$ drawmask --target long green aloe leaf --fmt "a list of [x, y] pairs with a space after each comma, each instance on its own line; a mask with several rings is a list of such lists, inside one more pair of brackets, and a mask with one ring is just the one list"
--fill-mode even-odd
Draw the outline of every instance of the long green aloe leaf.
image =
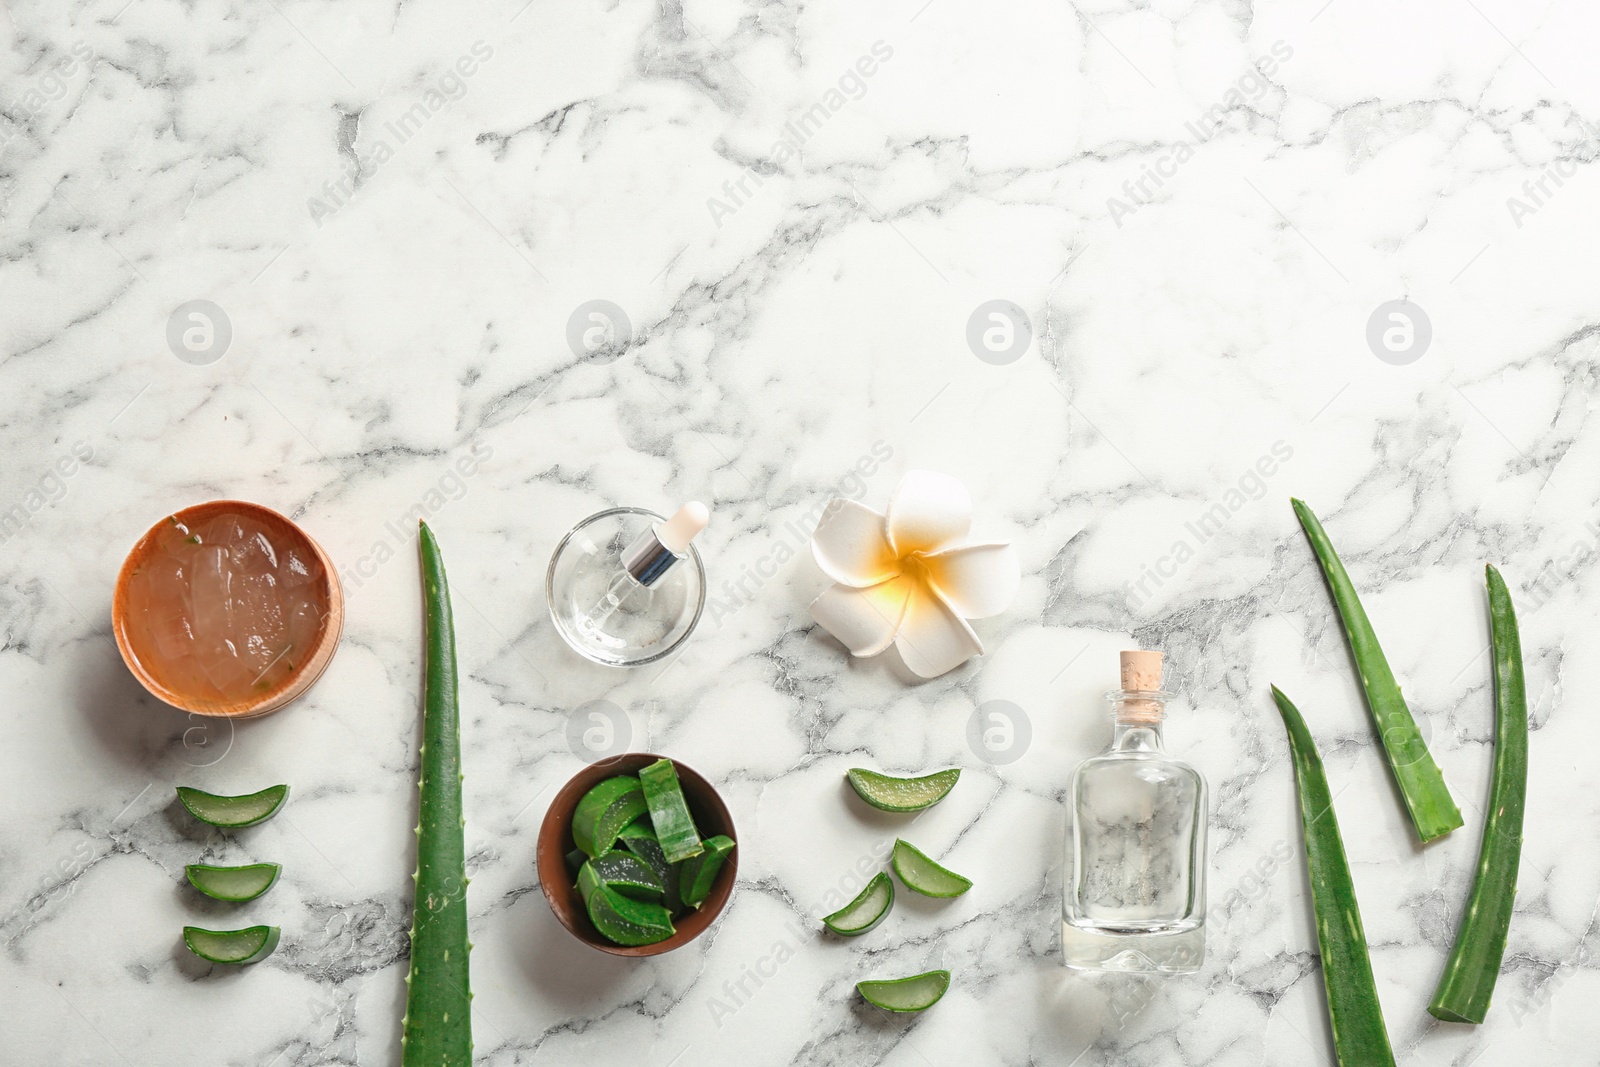
[[458, 686], [453, 620], [447, 582], [437, 542], [424, 522], [418, 533], [423, 582], [425, 673], [423, 707], [423, 741], [420, 754], [418, 848], [407, 1003], [402, 1039], [404, 1067], [469, 1067], [471, 1056], [469, 953], [460, 758]]
[[1339, 1067], [1392, 1067], [1395, 1063], [1383, 1018], [1353, 884], [1321, 758], [1312, 737], [1295, 705], [1275, 686], [1271, 691], [1287, 731], [1296, 779], [1307, 865], [1312, 893], [1330, 1023]]
[[1357, 666], [1374, 728], [1384, 748], [1387, 761], [1419, 838], [1426, 844], [1462, 826], [1464, 821], [1419, 731], [1347, 573], [1317, 517], [1304, 502], [1294, 498], [1290, 501], [1311, 543], [1330, 590]]
[[1499, 572], [1491, 564], [1486, 571], [1492, 635], [1496, 717], [1496, 742], [1489, 807], [1483, 830], [1474, 885], [1452, 950], [1428, 1010], [1437, 1018], [1446, 1021], [1480, 1023], [1484, 1020], [1502, 963], [1515, 896], [1523, 833], [1523, 821], [1528, 769], [1528, 715], [1519, 630], [1510, 595]]

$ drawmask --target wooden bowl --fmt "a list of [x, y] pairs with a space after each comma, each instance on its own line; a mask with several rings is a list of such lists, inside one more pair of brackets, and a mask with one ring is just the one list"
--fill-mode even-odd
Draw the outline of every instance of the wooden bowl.
[[[220, 717], [244, 718], [262, 715], [283, 707], [308, 691], [326, 669], [341, 637], [344, 620], [343, 592], [331, 560], [315, 540], [289, 518], [267, 507], [246, 501], [225, 499], [211, 501], [182, 509], [154, 525], [130, 550], [117, 577], [112, 606], [113, 629], [118, 647], [130, 671], [151, 694], [171, 706], [196, 714]], [[135, 570], [158, 551], [158, 537], [173, 518], [193, 528], [225, 512], [235, 512], [252, 518], [285, 542], [302, 548], [322, 565], [322, 576], [314, 585], [324, 611], [324, 622], [320, 637], [310, 657], [298, 669], [270, 689], [242, 700], [227, 703], [214, 697], [190, 695], [174, 691], [157, 679], [139, 660], [128, 635], [130, 579]]]
[[[570, 830], [575, 807], [587, 791], [607, 777], [634, 773], [664, 757], [652, 754], [628, 753], [592, 763], [570, 779], [553, 800], [542, 823], [536, 847], [536, 862], [540, 885], [556, 917], [575, 938], [598, 950], [618, 956], [643, 957], [658, 955], [680, 947], [703, 933], [724, 909], [735, 885], [739, 854], [738, 846], [729, 854], [704, 904], [673, 921], [677, 933], [664, 941], [642, 946], [622, 946], [605, 939], [593, 926], [575, 887], [575, 877], [568, 867], [564, 856], [576, 847]], [[697, 772], [677, 760], [673, 760], [688, 806], [702, 839], [721, 834], [738, 841], [731, 814], [713, 786]]]

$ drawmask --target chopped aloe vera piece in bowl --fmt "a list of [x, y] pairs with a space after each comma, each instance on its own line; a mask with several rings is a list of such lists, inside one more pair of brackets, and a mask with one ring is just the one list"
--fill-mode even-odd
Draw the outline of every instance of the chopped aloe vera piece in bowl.
[[680, 895], [683, 903], [698, 908], [704, 903], [717, 876], [720, 872], [728, 855], [735, 848], [735, 841], [724, 835], [717, 835], [702, 842], [703, 850], [701, 854], [682, 861], [680, 877]]
[[829, 930], [842, 936], [858, 936], [872, 930], [886, 918], [892, 908], [894, 897], [893, 881], [886, 872], [878, 872], [859, 895], [839, 910], [823, 918], [823, 922]]
[[243, 902], [255, 899], [265, 893], [277, 880], [281, 872], [281, 865], [274, 863], [258, 863], [241, 866], [217, 866], [202, 864], [189, 864], [185, 869], [188, 881], [202, 894], [222, 901]]
[[262, 925], [231, 931], [215, 931], [189, 926], [183, 928], [184, 942], [191, 952], [208, 962], [241, 965], [256, 963], [270, 956], [278, 945], [280, 934], [279, 927]]
[[[615, 944], [626, 946], [642, 946], [666, 940], [676, 932], [670, 915], [662, 905], [629, 897], [592, 879], [587, 886], [582, 886], [586, 876], [580, 874], [581, 889], [588, 889], [585, 898], [589, 917], [600, 934]], [[592, 872], [592, 867], [586, 864], [585, 871]]]
[[177, 787], [178, 798], [195, 818], [209, 825], [226, 828], [238, 828], [256, 825], [270, 818], [282, 807], [289, 793], [289, 785], [279, 784], [252, 794], [233, 796], [219, 795], [184, 786]]
[[675, 768], [670, 760], [664, 758], [639, 770], [639, 780], [643, 788], [654, 832], [669, 862], [678, 862], [700, 854], [704, 846], [688, 809]]
[[890, 776], [860, 768], [852, 768], [847, 773], [847, 780], [863, 801], [880, 810], [901, 813], [921, 811], [937, 803], [945, 797], [957, 783], [961, 772], [957, 767], [921, 777], [906, 778]]
[[584, 864], [579, 875], [579, 889], [586, 899], [585, 883], [606, 885], [626, 896], [658, 903], [662, 901], [664, 890], [662, 879], [645, 861], [628, 851], [612, 850], [591, 859]]
[[941, 969], [899, 979], [887, 980], [870, 980], [857, 983], [857, 990], [867, 1001], [880, 1008], [894, 1012], [913, 1012], [925, 1010], [941, 999], [950, 985], [950, 971]]
[[931, 897], [948, 898], [961, 895], [972, 887], [972, 881], [944, 867], [902, 839], [897, 838], [892, 857], [892, 867], [903, 883], [912, 890]]
[[572, 833], [575, 844], [591, 858], [611, 849], [622, 829], [646, 812], [646, 799], [638, 778], [622, 775], [603, 780], [590, 789], [576, 805], [572, 822]]
[[650, 821], [647, 817], [638, 819], [623, 828], [618, 834], [618, 844], [625, 844], [628, 840], [640, 839], [648, 839], [652, 841], [656, 841], [656, 835], [651, 825]]
[[669, 863], [653, 833], [647, 827], [640, 832], [633, 832], [641, 824], [634, 824], [618, 837], [618, 843], [650, 866], [662, 882], [664, 892], [661, 902], [674, 916], [682, 911], [684, 906], [679, 892], [682, 864]]

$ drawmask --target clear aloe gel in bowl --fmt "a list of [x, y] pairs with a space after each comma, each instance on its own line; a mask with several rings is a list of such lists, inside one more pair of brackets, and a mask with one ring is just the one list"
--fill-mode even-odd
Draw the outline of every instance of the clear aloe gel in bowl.
[[706, 585], [704, 566], [692, 542], [710, 520], [705, 505], [690, 501], [669, 518], [638, 508], [616, 508], [600, 512], [580, 522], [557, 546], [547, 573], [547, 599], [551, 616], [561, 637], [579, 654], [594, 662], [611, 666], [636, 666], [659, 660], [677, 648], [692, 633], [703, 611]]

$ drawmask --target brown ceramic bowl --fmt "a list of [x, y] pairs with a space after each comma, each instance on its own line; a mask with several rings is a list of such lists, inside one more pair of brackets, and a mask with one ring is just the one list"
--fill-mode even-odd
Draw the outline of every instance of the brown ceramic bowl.
[[[575, 807], [588, 790], [604, 779], [620, 774], [636, 774], [640, 769], [664, 757], [652, 754], [628, 753], [595, 762], [577, 773], [557, 794], [544, 817], [536, 847], [536, 862], [540, 885], [556, 917], [574, 937], [596, 949], [618, 956], [643, 957], [662, 954], [688, 943], [707, 929], [723, 910], [735, 885], [739, 854], [737, 847], [729, 854], [704, 904], [673, 921], [677, 933], [663, 941], [643, 946], [622, 946], [605, 939], [594, 927], [575, 888], [575, 879], [564, 858], [575, 846], [570, 829]], [[697, 772], [677, 760], [673, 760], [690, 812], [703, 839], [720, 834], [738, 841], [730, 812], [712, 785]]]
[[[117, 577], [111, 615], [116, 642], [130, 671], [153, 696], [174, 707], [197, 714], [221, 717], [243, 718], [262, 715], [282, 707], [304, 694], [323, 674], [341, 637], [344, 619], [343, 592], [331, 560], [313, 538], [287, 517], [258, 503], [227, 499], [212, 501], [185, 508], [158, 522], [130, 550]], [[321, 564], [322, 574], [312, 587], [325, 616], [322, 631], [309, 658], [300, 667], [269, 689], [239, 701], [226, 702], [210, 697], [179, 693], [161, 682], [140, 662], [129, 634], [130, 579], [135, 570], [158, 551], [158, 536], [165, 532], [173, 518], [194, 528], [227, 511], [247, 515], [288, 544], [301, 548]]]

